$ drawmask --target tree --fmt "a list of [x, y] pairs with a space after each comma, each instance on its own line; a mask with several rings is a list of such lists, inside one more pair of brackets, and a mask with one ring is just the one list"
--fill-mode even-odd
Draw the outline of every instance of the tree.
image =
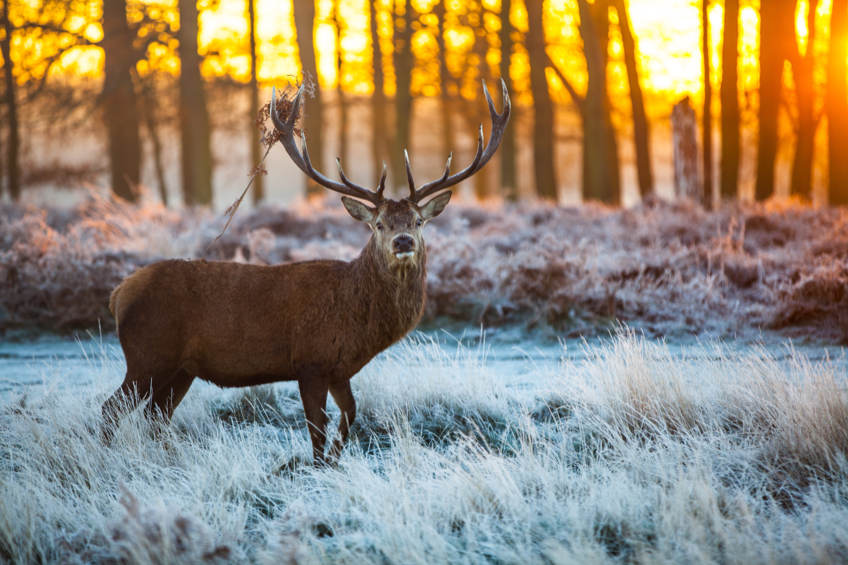
[[[311, 162], [316, 170], [324, 171], [323, 160], [323, 144], [321, 134], [321, 130], [323, 122], [323, 108], [321, 90], [318, 82], [317, 60], [314, 43], [315, 0], [293, 0], [293, 9], [298, 47], [302, 71], [316, 82], [314, 90], [314, 97], [308, 101], [304, 100], [304, 114], [303, 125], [309, 140], [309, 154]], [[323, 195], [323, 189], [309, 178], [307, 182], [306, 193], [308, 197], [313, 197]]]
[[[256, 36], [256, 14], [255, 10], [256, 0], [246, 0], [248, 12], [248, 26], [250, 66], [249, 92], [250, 100], [248, 108], [249, 137], [251, 162], [254, 166], [258, 165], [262, 158], [262, 148], [256, 137], [256, 130], [253, 126], [253, 122], [257, 119], [259, 106], [258, 100], [259, 94], [257, 45]], [[253, 203], [257, 206], [264, 198], [264, 182], [263, 175], [257, 174], [253, 180]]]
[[640, 193], [643, 198], [653, 193], [654, 189], [650, 153], [650, 140], [649, 123], [646, 116], [642, 92], [639, 80], [636, 61], [636, 40], [631, 28], [627, 6], [623, 0], [614, 0], [613, 4], [619, 17], [619, 24], [621, 31], [625, 62], [628, 77], [634, 132], [634, 143], [636, 151], [637, 171]]
[[738, 95], [738, 66], [739, 4], [738, 0], [725, 0], [722, 58], [721, 113], [721, 133], [722, 137], [721, 154], [721, 185], [720, 189], [721, 197], [725, 199], [736, 199], [738, 190], [738, 177], [740, 146], [739, 110]]
[[203, 80], [200, 73], [201, 58], [198, 52], [198, 10], [196, 0], [179, 0], [180, 27], [177, 33], [181, 63], [180, 82], [180, 102], [182, 175], [184, 200], [187, 205], [197, 204], [208, 205], [212, 203], [212, 162], [210, 142], [210, 126]]
[[343, 88], [343, 64], [344, 66], [342, 47], [343, 27], [343, 19], [341, 15], [341, 0], [337, 0], [334, 12], [334, 16], [337, 32], [337, 94], [340, 113], [339, 120], [339, 130], [338, 157], [345, 163], [348, 151], [347, 143], [348, 115], [348, 107]]
[[112, 189], [117, 196], [132, 202], [137, 200], [136, 188], [140, 181], [141, 152], [138, 104], [133, 77], [138, 55], [133, 46], [136, 33], [128, 24], [125, 1], [105, 1], [103, 5], [103, 39], [101, 43], [104, 53], [104, 81], [102, 97], [108, 132], [111, 181]]
[[760, 4], [760, 76], [759, 133], [755, 197], [759, 202], [771, 197], [774, 191], [774, 171], [778, 142], [778, 118], [782, 93], [782, 80], [784, 63], [790, 55], [788, 44], [795, 38], [794, 21], [795, 0], [770, 0]]
[[13, 33], [13, 29], [9, 15], [9, 0], [4, 1], [2, 15], [2, 21], [4, 36], [0, 43], [0, 51], [3, 57], [4, 67], [5, 98], [7, 110], [8, 135], [7, 144], [7, 185], [11, 199], [16, 201], [20, 198], [21, 186], [20, 182], [19, 151], [20, 142], [19, 135], [18, 110], [16, 96], [16, 88], [10, 47]]
[[812, 172], [815, 137], [820, 117], [815, 115], [815, 101], [816, 97], [814, 73], [815, 62], [814, 45], [816, 34], [815, 17], [818, 0], [809, 0], [806, 17], [808, 32], [806, 50], [802, 55], [800, 43], [791, 53], [790, 58], [794, 78], [798, 115], [796, 149], [793, 164], [791, 182], [791, 194], [803, 200], [812, 200]]
[[[483, 33], [477, 33], [473, 50], [477, 60], [478, 78], [493, 83], [489, 65], [487, 61], [487, 55], [489, 43], [485, 28], [481, 26]], [[495, 183], [493, 179], [494, 167], [486, 167], [475, 175], [474, 180], [475, 197], [479, 200], [484, 200], [492, 196]], [[478, 102], [478, 96], [476, 92], [474, 99], [465, 102], [473, 105], [465, 112], [474, 122], [471, 126], [473, 132], [481, 124], [484, 128], [484, 136], [487, 140], [490, 136], [487, 106]], [[480, 21], [485, 22], [485, 7], [480, 5]]]
[[380, 0], [369, 0], [372, 49], [372, 60], [374, 91], [372, 98], [372, 121], [373, 127], [372, 144], [373, 164], [375, 173], [381, 171], [387, 157], [387, 143], [386, 118], [385, 110], [386, 102], [384, 91], [383, 57], [378, 29], [378, 13], [375, 4]]
[[712, 96], [711, 73], [709, 39], [709, 21], [708, 14], [709, 0], [702, 0], [702, 51], [703, 69], [704, 99], [702, 129], [703, 175], [703, 206], [708, 209], [712, 207], [713, 195], [712, 170]]
[[543, 21], [544, 9], [543, 0], [526, 0], [528, 23], [527, 46], [530, 63], [530, 78], [534, 112], [534, 132], [533, 136], [535, 181], [537, 194], [540, 198], [555, 201], [559, 200], [555, 175], [553, 138], [554, 130], [554, 116], [545, 69], [547, 60]]
[[[499, 149], [501, 162], [501, 184], [506, 200], [513, 201], [518, 201], [518, 188], [516, 178], [515, 143], [515, 126], [511, 127], [506, 127]], [[512, 7], [511, 0], [501, 0], [501, 11], [500, 18], [501, 28], [499, 32], [501, 58], [499, 67], [501, 79], [505, 82], [508, 92], [513, 92], [513, 88], [510, 73], [510, 65], [513, 48], [513, 28], [510, 18]]]
[[453, 147], [453, 131], [452, 122], [454, 107], [450, 86], [450, 82], [453, 78], [447, 65], [447, 45], [445, 39], [445, 35], [448, 29], [446, 18], [445, 0], [438, 0], [433, 9], [440, 25], [438, 36], [440, 82], [440, 98], [442, 106], [441, 116], [443, 152], [450, 153]]
[[846, 86], [846, 56], [848, 56], [848, 0], [833, 0], [829, 55], [827, 73], [827, 90], [825, 106], [828, 117], [829, 181], [830, 204], [843, 206], [848, 205], [848, 161], [845, 157], [848, 146], [848, 90]]
[[414, 55], [411, 48], [411, 42], [413, 33], [412, 24], [416, 19], [411, 0], [399, 0], [395, 5], [394, 55], [393, 59], [396, 82], [396, 89], [394, 105], [395, 111], [395, 127], [396, 135], [393, 141], [392, 154], [393, 175], [394, 184], [399, 187], [406, 182], [404, 151], [409, 147], [411, 131], [412, 107], [411, 80], [414, 63]]

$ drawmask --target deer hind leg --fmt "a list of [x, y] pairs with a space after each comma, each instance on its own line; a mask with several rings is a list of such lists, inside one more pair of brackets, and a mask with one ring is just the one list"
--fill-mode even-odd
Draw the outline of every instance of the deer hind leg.
[[325, 380], [314, 378], [304, 378], [299, 381], [299, 388], [313, 448], [313, 464], [317, 467], [323, 467], [326, 463], [324, 453], [326, 438], [327, 417], [326, 412], [326, 405], [328, 386]]
[[166, 423], [170, 421], [176, 408], [182, 400], [188, 391], [195, 378], [184, 369], [179, 369], [167, 382], [159, 386], [154, 390], [150, 399], [145, 409], [145, 413], [148, 418], [158, 413]]
[[343, 383], [331, 385], [329, 391], [341, 412], [339, 427], [339, 437], [335, 439], [329, 451], [328, 458], [331, 462], [337, 460], [347, 440], [350, 428], [356, 416], [356, 403], [351, 389], [350, 380]]

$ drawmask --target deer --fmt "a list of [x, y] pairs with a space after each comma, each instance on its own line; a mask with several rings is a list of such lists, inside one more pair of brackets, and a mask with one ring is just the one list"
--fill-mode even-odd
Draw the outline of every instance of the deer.
[[[408, 154], [404, 152], [409, 195], [397, 201], [385, 198], [386, 164], [375, 192], [348, 181], [337, 158], [339, 183], [314, 170], [308, 154], [306, 132], [300, 130], [300, 150], [295, 142], [295, 125], [303, 104], [304, 85], [300, 86], [285, 120], [279, 115], [275, 88], [270, 105], [272, 122], [288, 156], [308, 178], [339, 195], [347, 212], [372, 230], [371, 239], [353, 261], [318, 260], [276, 265], [261, 265], [205, 260], [164, 260], [148, 265], [128, 276], [112, 292], [109, 304], [128, 369], [122, 385], [102, 404], [102, 440], [109, 445], [122, 417], [146, 399], [145, 416], [162, 418], [167, 425], [196, 377], [222, 387], [247, 387], [286, 381], [297, 381], [312, 446], [313, 464], [318, 467], [338, 461], [356, 416], [356, 403], [349, 381], [378, 354], [406, 336], [419, 322], [424, 314], [427, 254], [421, 228], [445, 209], [453, 193], [445, 190], [471, 177], [490, 161], [499, 146], [512, 109], [506, 86], [502, 80], [502, 111], [498, 114], [484, 81], [483, 88], [492, 122], [491, 135], [485, 149], [482, 123], [479, 129], [476, 153], [470, 166], [451, 176], [451, 152], [443, 176], [416, 189]], [[325, 457], [328, 392], [341, 412], [338, 434]]]

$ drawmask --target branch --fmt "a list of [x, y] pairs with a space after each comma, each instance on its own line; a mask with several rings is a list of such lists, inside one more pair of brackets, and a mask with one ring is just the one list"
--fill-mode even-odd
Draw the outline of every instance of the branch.
[[577, 107], [579, 112], [583, 115], [585, 106], [585, 99], [578, 94], [569, 81], [552, 60], [546, 52], [546, 56], [549, 64], [563, 84]]

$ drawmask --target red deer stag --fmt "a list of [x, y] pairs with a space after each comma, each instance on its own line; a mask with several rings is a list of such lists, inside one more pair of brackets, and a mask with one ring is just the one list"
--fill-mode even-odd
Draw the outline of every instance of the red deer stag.
[[406, 164], [409, 195], [398, 201], [384, 199], [386, 173], [385, 164], [376, 193], [348, 181], [337, 158], [341, 183], [330, 180], [311, 166], [304, 132], [299, 150], [293, 136], [304, 93], [302, 85], [293, 101], [290, 115], [283, 121], [277, 111], [275, 92], [271, 104], [271, 116], [286, 152], [303, 173], [321, 185], [342, 195], [343, 204], [352, 217], [367, 224], [374, 234], [359, 256], [351, 262], [320, 260], [273, 266], [262, 266], [224, 262], [170, 260], [153, 263], [128, 277], [113, 291], [109, 307], [117, 323], [119, 339], [126, 358], [127, 372], [122, 386], [102, 405], [104, 441], [109, 442], [119, 422], [122, 398], [134, 408], [139, 399], [149, 398], [146, 414], [160, 412], [167, 422], [197, 376], [220, 387], [242, 387], [297, 380], [311, 438], [315, 465], [325, 464], [326, 399], [329, 391], [342, 413], [338, 436], [327, 456], [334, 461], [339, 455], [355, 417], [355, 403], [349, 380], [379, 353], [401, 339], [418, 324], [424, 310], [426, 252], [422, 232], [423, 224], [442, 213], [452, 194], [446, 191], [421, 205], [421, 201], [472, 176], [490, 161], [499, 145], [510, 114], [510, 100], [503, 84], [504, 111], [498, 115], [484, 82], [483, 86], [492, 122], [491, 137], [484, 150], [482, 124], [479, 129], [477, 152], [469, 168], [450, 176], [450, 156], [442, 177], [416, 189], [407, 155]]

